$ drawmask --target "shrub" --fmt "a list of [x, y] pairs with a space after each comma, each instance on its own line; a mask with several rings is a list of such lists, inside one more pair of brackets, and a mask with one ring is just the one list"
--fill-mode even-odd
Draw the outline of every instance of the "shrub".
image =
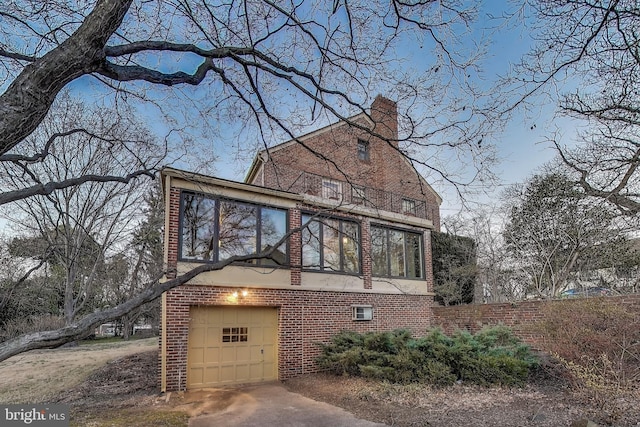
[[525, 382], [532, 367], [537, 363], [527, 346], [523, 345], [506, 327], [495, 327], [481, 331], [474, 336], [466, 332], [457, 332], [450, 338], [437, 329], [430, 331], [425, 337], [414, 339], [409, 332], [402, 330], [390, 332], [360, 334], [353, 332], [343, 332], [333, 337], [330, 344], [321, 344], [322, 353], [318, 360], [320, 366], [334, 373], [353, 375], [405, 384], [415, 382], [443, 386], [453, 384], [457, 379], [476, 384], [489, 385], [493, 384], [518, 385]]
[[556, 301], [546, 306], [544, 312], [544, 320], [537, 323], [534, 329], [545, 338], [540, 345], [541, 349], [555, 356], [567, 370], [577, 389], [585, 392], [600, 409], [608, 411], [614, 419], [626, 410], [618, 405], [625, 400], [619, 397], [637, 392], [640, 385], [640, 319], [637, 314], [620, 304], [607, 298], [590, 298], [576, 300]]

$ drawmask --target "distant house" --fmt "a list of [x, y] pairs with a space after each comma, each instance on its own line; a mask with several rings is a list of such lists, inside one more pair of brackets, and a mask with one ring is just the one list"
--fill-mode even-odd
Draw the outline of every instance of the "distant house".
[[397, 104], [380, 96], [372, 104], [370, 113], [351, 117], [348, 122], [338, 122], [258, 153], [243, 184], [170, 168], [162, 170], [166, 207], [165, 262], [172, 275], [185, 272], [197, 265], [273, 248], [289, 231], [293, 234], [267, 258], [230, 265], [222, 270], [205, 273], [163, 295], [161, 331], [161, 388], [166, 391], [283, 379], [317, 371], [318, 342], [327, 342], [332, 335], [342, 330], [379, 331], [407, 328], [420, 335], [432, 324], [433, 282], [431, 266], [430, 231], [439, 229], [439, 196], [397, 150]]

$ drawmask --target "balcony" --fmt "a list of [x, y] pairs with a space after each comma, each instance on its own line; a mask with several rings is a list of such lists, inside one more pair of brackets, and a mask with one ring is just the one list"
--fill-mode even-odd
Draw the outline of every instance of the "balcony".
[[357, 185], [345, 181], [328, 178], [303, 171], [287, 190], [294, 193], [307, 194], [337, 201], [341, 203], [359, 205], [375, 209], [407, 215], [432, 221], [434, 210], [439, 208], [435, 205], [428, 204], [423, 200], [418, 200], [394, 193], [369, 187]]

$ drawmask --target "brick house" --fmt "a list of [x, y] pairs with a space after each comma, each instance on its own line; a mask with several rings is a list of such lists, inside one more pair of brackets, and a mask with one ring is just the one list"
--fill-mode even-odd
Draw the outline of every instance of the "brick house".
[[370, 113], [356, 115], [347, 122], [339, 122], [258, 153], [243, 184], [169, 168], [161, 172], [166, 204], [165, 262], [171, 275], [184, 273], [197, 265], [271, 249], [271, 257], [228, 266], [223, 269], [202, 274], [163, 295], [160, 349], [162, 391], [169, 391], [281, 379], [318, 371], [314, 359], [319, 353], [318, 342], [327, 342], [332, 335], [342, 330], [380, 331], [404, 328], [421, 335], [432, 324], [433, 280], [431, 268], [430, 231], [439, 229], [439, 196], [398, 151], [398, 128], [396, 103], [379, 96], [372, 104]]

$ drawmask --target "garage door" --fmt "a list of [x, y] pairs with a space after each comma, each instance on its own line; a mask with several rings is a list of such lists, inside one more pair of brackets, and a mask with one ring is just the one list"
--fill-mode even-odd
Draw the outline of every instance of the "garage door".
[[278, 323], [277, 308], [219, 307], [192, 307], [190, 311], [190, 323], [187, 358], [187, 388], [213, 387], [222, 385], [277, 380], [277, 329]]

